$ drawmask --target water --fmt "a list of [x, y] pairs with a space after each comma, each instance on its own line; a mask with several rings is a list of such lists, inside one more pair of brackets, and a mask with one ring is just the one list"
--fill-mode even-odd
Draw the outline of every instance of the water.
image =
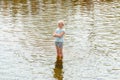
[[[60, 0], [0, 0], [0, 80], [119, 80], [120, 78], [120, 25], [120, 1], [118, 0]], [[65, 25], [66, 31], [64, 47], [64, 58], [62, 61], [56, 60], [56, 53], [54, 45], [54, 39], [52, 36], [52, 34], [56, 28], [57, 24], [57, 21], [61, 19], [65, 21]]]

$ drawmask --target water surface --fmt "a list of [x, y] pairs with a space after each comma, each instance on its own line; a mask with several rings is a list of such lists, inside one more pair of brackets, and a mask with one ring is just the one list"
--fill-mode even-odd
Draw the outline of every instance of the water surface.
[[[120, 76], [120, 25], [120, 0], [0, 0], [0, 67], [0, 80], [119, 80]], [[65, 25], [66, 31], [64, 47], [64, 60], [60, 61], [56, 59], [56, 53], [54, 45], [54, 39], [52, 35], [57, 26], [57, 21], [61, 19], [65, 21]]]

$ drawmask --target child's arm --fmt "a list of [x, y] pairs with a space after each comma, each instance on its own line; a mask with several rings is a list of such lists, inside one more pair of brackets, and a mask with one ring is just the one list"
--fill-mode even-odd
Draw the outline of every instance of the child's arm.
[[53, 37], [57, 37], [56, 34], [58, 33], [54, 32], [53, 35]]
[[56, 37], [61, 37], [66, 33], [64, 32], [59, 33], [61, 34], [54, 33], [53, 36]]

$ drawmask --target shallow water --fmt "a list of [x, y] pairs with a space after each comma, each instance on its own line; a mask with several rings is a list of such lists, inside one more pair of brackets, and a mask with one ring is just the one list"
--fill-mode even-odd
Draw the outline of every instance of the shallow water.
[[[0, 80], [119, 80], [120, 76], [120, 19], [120, 1], [118, 0], [65, 0], [9, 0], [0, 0]], [[64, 50], [64, 59], [61, 61], [56, 60], [56, 53], [54, 45], [54, 39], [52, 36], [52, 34], [56, 28], [58, 20], [63, 19], [65, 22], [66, 33], [65, 37]]]

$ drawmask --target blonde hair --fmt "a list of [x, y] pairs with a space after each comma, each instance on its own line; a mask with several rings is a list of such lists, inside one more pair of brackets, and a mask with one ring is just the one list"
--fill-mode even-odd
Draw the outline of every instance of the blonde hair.
[[59, 20], [58, 23], [58, 24], [62, 23], [64, 26], [64, 21], [63, 20]]

